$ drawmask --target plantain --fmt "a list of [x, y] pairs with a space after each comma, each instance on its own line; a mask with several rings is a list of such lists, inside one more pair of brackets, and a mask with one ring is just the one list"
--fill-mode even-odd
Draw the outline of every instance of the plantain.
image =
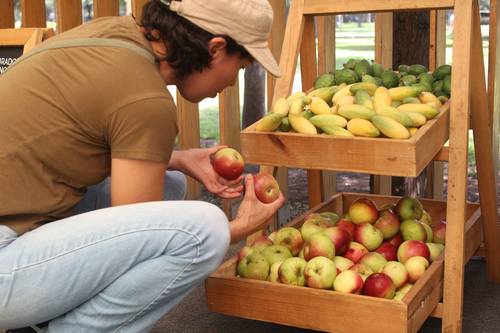
[[398, 122], [393, 119], [389, 117], [380, 115], [377, 115], [372, 118], [372, 121], [375, 127], [386, 136], [390, 138], [399, 139], [407, 139], [410, 137], [410, 133], [407, 128]]
[[380, 131], [368, 120], [356, 118], [357, 119], [351, 119], [347, 124], [347, 128], [352, 134], [356, 136], [369, 137], [377, 137], [380, 135]]
[[314, 96], [310, 105], [310, 109], [313, 113], [318, 115], [321, 114], [331, 114], [331, 110], [329, 105], [320, 97], [316, 96]]
[[375, 110], [383, 106], [391, 106], [392, 102], [392, 99], [389, 93], [387, 88], [383, 87], [379, 87], [375, 92], [373, 98], [373, 102], [374, 108]]
[[397, 109], [389, 106], [383, 106], [376, 110], [377, 115], [382, 115], [391, 118], [395, 120], [399, 123], [406, 127], [410, 127], [414, 124], [412, 120], [408, 115], [403, 112], [398, 111]]
[[286, 99], [284, 98], [277, 98], [273, 103], [271, 107], [271, 113], [277, 114], [283, 117], [287, 116], [289, 111], [290, 106]]
[[280, 125], [283, 117], [278, 114], [274, 113], [268, 113], [268, 114], [258, 121], [255, 127], [256, 131], [267, 132], [276, 130]]
[[397, 109], [403, 112], [414, 112], [419, 113], [423, 115], [428, 119], [432, 119], [435, 117], [439, 114], [439, 110], [438, 110], [432, 106], [427, 104], [404, 104], [400, 106]]
[[317, 132], [316, 128], [310, 121], [303, 117], [291, 114], [290, 114], [288, 118], [289, 118], [289, 122], [292, 129], [299, 133], [306, 134], [317, 134]]
[[376, 114], [374, 110], [368, 108], [360, 105], [352, 104], [354, 105], [346, 105], [340, 106], [338, 111], [339, 115], [340, 115], [348, 119], [352, 119], [356, 118], [369, 120], [373, 116]]

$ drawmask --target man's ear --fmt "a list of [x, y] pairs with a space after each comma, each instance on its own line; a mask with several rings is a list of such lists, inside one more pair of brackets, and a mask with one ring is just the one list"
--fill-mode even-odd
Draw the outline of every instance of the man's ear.
[[227, 42], [225, 38], [221, 37], [213, 37], [208, 43], [208, 50], [211, 56], [214, 57], [221, 52], [225, 51], [227, 47]]

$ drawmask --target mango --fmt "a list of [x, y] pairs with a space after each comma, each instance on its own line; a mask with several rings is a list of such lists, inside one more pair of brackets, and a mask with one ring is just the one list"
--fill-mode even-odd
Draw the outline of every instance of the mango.
[[390, 70], [385, 70], [381, 75], [382, 83], [384, 87], [388, 88], [397, 87], [399, 83], [399, 78], [397, 74], [394, 71]]
[[354, 118], [370, 120], [372, 116], [376, 115], [375, 111], [364, 106], [354, 104], [352, 105], [346, 105], [340, 106], [338, 111], [339, 115], [340, 115], [348, 119], [356, 119]]
[[403, 104], [397, 108], [399, 109], [397, 110], [404, 112], [414, 112], [419, 113], [423, 115], [428, 119], [432, 119], [438, 115], [440, 111], [431, 106], [427, 104]]
[[292, 129], [299, 133], [306, 134], [317, 134], [317, 131], [315, 127], [310, 121], [303, 117], [291, 114], [288, 117], [290, 125]]
[[325, 132], [324, 128], [329, 126], [346, 127], [347, 123], [347, 121], [344, 117], [337, 115], [316, 115], [309, 119], [309, 120], [312, 124], [321, 129]]
[[381, 75], [384, 70], [383, 66], [380, 64], [374, 62], [372, 65], [373, 71], [373, 76], [376, 77], [380, 78]]
[[350, 89], [351, 93], [351, 94], [355, 95], [357, 91], [362, 90], [363, 90], [367, 91], [370, 96], [373, 96], [375, 92], [378, 87], [376, 84], [369, 82], [359, 82], [361, 83], [356, 83], [352, 85]]
[[311, 110], [309, 109], [305, 109], [304, 111], [300, 113], [300, 116], [306, 119], [310, 119], [310, 118], [315, 115], [311, 112]]
[[373, 125], [381, 132], [386, 136], [390, 138], [399, 139], [407, 139], [410, 137], [410, 133], [407, 128], [398, 122], [391, 118], [386, 116], [381, 115], [377, 115], [372, 118]]
[[419, 64], [415, 64], [410, 66], [409, 66], [408, 70], [408, 74], [409, 74], [417, 76], [423, 73], [427, 72], [427, 68], [424, 66]]
[[400, 80], [403, 86], [410, 86], [413, 84], [417, 83], [417, 77], [414, 75], [404, 75]]
[[373, 103], [375, 110], [383, 106], [391, 106], [392, 100], [387, 88], [383, 87], [379, 87], [375, 92], [374, 96], [373, 97]]
[[400, 101], [392, 101], [390, 106], [396, 108], [400, 106], [402, 104], [404, 104]]
[[337, 85], [342, 83], [351, 84], [359, 81], [359, 78], [355, 71], [351, 69], [344, 69], [339, 71], [339, 70], [335, 71], [335, 82]]
[[384, 106], [379, 108], [376, 110], [377, 115], [380, 115], [385, 116], [391, 118], [395, 120], [399, 123], [406, 127], [410, 127], [413, 126], [413, 122], [411, 118], [406, 114], [397, 110], [398, 109], [388, 106]]
[[356, 118], [357, 119], [351, 119], [347, 124], [347, 128], [349, 132], [356, 136], [369, 137], [377, 137], [380, 135], [380, 131], [368, 120], [364, 119], [360, 119]]
[[317, 89], [319, 88], [333, 86], [335, 82], [335, 79], [333, 74], [331, 73], [324, 73], [317, 77], [314, 83], [314, 88]]
[[452, 69], [453, 68], [449, 65], [443, 65], [441, 66], [440, 66], [435, 70], [433, 74], [434, 76], [437, 80], [441, 80], [445, 78], [446, 76], [451, 75]]
[[330, 106], [321, 98], [317, 96], [314, 96], [310, 105], [310, 109], [313, 113], [318, 115], [321, 114], [331, 114]]
[[290, 105], [295, 99], [301, 99], [307, 95], [303, 92], [296, 92], [287, 97], [287, 101], [289, 102]]
[[354, 67], [354, 70], [358, 77], [362, 77], [362, 76], [367, 74], [369, 75], [373, 75], [373, 69], [369, 62], [366, 60], [364, 59], [357, 62]]
[[283, 117], [276, 113], [268, 113], [268, 114], [258, 121], [255, 127], [256, 131], [264, 132], [268, 132], [276, 130], [280, 125]]

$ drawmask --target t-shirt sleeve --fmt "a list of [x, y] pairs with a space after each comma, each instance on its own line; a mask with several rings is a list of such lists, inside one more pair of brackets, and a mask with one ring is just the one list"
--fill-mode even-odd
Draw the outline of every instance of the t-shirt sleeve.
[[110, 146], [112, 158], [121, 158], [146, 160], [165, 163], [167, 164], [170, 158], [175, 142], [178, 129], [176, 115], [176, 108], [174, 102], [170, 99], [163, 97], [157, 97], [138, 101], [128, 104], [111, 113], [108, 117], [106, 133], [108, 142]]

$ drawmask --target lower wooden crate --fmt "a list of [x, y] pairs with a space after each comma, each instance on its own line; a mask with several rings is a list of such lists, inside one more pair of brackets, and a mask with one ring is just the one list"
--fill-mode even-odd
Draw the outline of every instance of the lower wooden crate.
[[[227, 261], [213, 274], [206, 280], [206, 290], [208, 306], [211, 311], [239, 317], [329, 332], [358, 333], [378, 331], [398, 333], [405, 332], [416, 332], [437, 306], [442, 297], [444, 256], [442, 256], [430, 265], [425, 274], [414, 286], [402, 301], [389, 300], [359, 295], [346, 294], [328, 290], [322, 290], [240, 278], [236, 276], [237, 257], [233, 257]], [[396, 202], [400, 197], [349, 193], [341, 193], [335, 195], [329, 200], [317, 206], [290, 222], [288, 226], [300, 227], [307, 215], [314, 212], [332, 211], [342, 214], [353, 201], [360, 197], [368, 197], [379, 206]], [[467, 204], [466, 240], [466, 259], [470, 258], [481, 244], [481, 230], [479, 206], [475, 204]], [[422, 204], [436, 222], [446, 217], [446, 202], [422, 199]]]

